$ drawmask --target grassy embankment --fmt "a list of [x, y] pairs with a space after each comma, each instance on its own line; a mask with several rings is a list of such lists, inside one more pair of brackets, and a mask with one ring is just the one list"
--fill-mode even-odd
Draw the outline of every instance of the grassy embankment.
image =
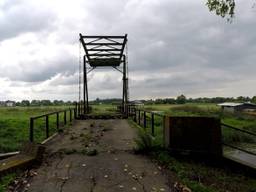
[[[146, 128], [146, 133], [142, 134], [140, 132], [139, 142], [137, 142], [138, 148], [149, 148], [146, 151], [151, 157], [164, 167], [170, 170], [171, 177], [176, 179], [189, 187], [192, 191], [201, 192], [224, 192], [228, 191], [233, 192], [239, 191], [240, 192], [256, 191], [256, 180], [252, 177], [246, 176], [242, 173], [234, 173], [227, 168], [213, 166], [205, 162], [192, 159], [185, 156], [181, 156], [179, 157], [170, 155], [167, 151], [160, 147], [162, 144], [162, 129], [161, 118], [157, 118], [155, 121], [155, 128], [156, 136], [153, 140], [148, 133], [150, 130], [150, 126]], [[255, 117], [242, 114], [235, 114], [222, 113], [219, 107], [214, 104], [187, 104], [183, 105], [147, 105], [142, 108], [152, 111], [161, 111], [165, 114], [173, 116], [212, 116], [221, 118], [222, 122], [233, 126], [253, 132], [256, 132], [256, 121]], [[234, 143], [240, 145], [244, 143], [255, 144], [255, 138], [251, 138], [251, 137], [242, 133], [223, 128], [222, 130], [223, 134], [223, 139], [228, 142], [234, 144]], [[149, 125], [150, 121], [146, 123]], [[133, 123], [134, 126], [137, 126]]]
[[[14, 151], [18, 150], [22, 142], [27, 141], [29, 137], [29, 117], [45, 114], [50, 112], [57, 111], [64, 109], [69, 107], [15, 107], [11, 108], [3, 107], [0, 108], [0, 153]], [[45, 120], [46, 119], [43, 118], [35, 120], [34, 131], [35, 141], [39, 142], [45, 140]], [[56, 131], [56, 116], [49, 116], [49, 125], [50, 135]], [[61, 122], [63, 122], [63, 112], [59, 117]]]

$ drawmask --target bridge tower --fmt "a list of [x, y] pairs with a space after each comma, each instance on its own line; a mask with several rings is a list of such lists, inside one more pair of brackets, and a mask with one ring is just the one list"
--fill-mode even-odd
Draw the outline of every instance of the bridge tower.
[[89, 113], [88, 88], [87, 75], [93, 70], [97, 68], [104, 67], [110, 67], [122, 73], [123, 77], [123, 86], [122, 101], [123, 111], [125, 106], [128, 102], [128, 65], [127, 52], [125, 52], [125, 48], [127, 48], [127, 33], [123, 36], [94, 36], [82, 35], [80, 32], [79, 36], [80, 36], [79, 40], [83, 48], [85, 53], [83, 57], [83, 105], [84, 113]]

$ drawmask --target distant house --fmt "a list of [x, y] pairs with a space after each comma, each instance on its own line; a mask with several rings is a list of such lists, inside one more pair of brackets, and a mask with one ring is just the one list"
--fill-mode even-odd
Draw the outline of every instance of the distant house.
[[256, 111], [256, 104], [250, 103], [237, 103], [228, 102], [224, 103], [218, 104], [222, 109], [222, 111], [226, 112], [230, 112], [232, 113], [236, 112], [249, 111]]
[[5, 106], [8, 107], [15, 107], [15, 102], [13, 101], [9, 101], [9, 100], [5, 102]]

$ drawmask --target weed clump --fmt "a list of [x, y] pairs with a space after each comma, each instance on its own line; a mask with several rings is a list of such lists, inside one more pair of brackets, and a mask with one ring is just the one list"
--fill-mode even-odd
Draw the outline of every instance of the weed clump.
[[134, 149], [135, 152], [140, 153], [148, 153], [153, 150], [154, 146], [153, 138], [150, 133], [149, 133], [142, 129], [139, 129], [138, 132], [138, 138], [135, 139], [136, 147]]

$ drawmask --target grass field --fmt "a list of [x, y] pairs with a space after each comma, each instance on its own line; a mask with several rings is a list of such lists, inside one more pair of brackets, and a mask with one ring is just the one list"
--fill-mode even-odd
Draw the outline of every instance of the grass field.
[[[5, 152], [16, 151], [19, 147], [22, 142], [27, 140], [29, 136], [28, 127], [29, 129], [29, 117], [44, 114], [50, 112], [61, 110], [68, 107], [16, 107], [12, 108], [2, 107], [0, 109], [0, 153]], [[249, 115], [243, 115], [223, 114], [220, 108], [215, 104], [202, 104], [197, 104], [171, 105], [168, 104], [160, 105], [146, 105], [142, 108], [151, 111], [163, 111], [163, 113], [168, 115], [175, 116], [183, 115], [188, 116], [209, 116], [220, 117], [222, 122], [233, 126], [247, 130], [252, 132], [256, 132], [256, 120], [255, 116]], [[255, 141], [246, 135], [241, 133], [233, 132], [232, 130], [224, 129], [223, 132], [225, 139], [229, 142], [246, 142]], [[93, 109], [92, 113], [97, 114], [105, 114], [116, 113], [116, 107], [112, 105], [100, 104], [102, 105], [92, 105]], [[35, 137], [36, 141], [41, 141], [45, 138], [44, 127], [44, 119], [39, 119], [35, 121]], [[156, 127], [155, 131], [157, 136], [156, 138], [160, 143], [162, 139], [162, 117], [156, 117], [155, 122]], [[57, 130], [55, 130], [55, 125], [56, 117], [52, 115], [49, 119], [50, 123], [50, 134]], [[63, 113], [60, 116], [61, 121], [63, 118]], [[150, 122], [147, 122], [148, 126], [150, 126]]]
[[[12, 108], [2, 107], [0, 109], [0, 153], [5, 152], [16, 151], [19, 147], [22, 142], [27, 140], [29, 136], [28, 127], [29, 129], [29, 117], [39, 115], [54, 111], [61, 110], [68, 107], [16, 107]], [[142, 108], [151, 111], [163, 111], [164, 114], [175, 116], [183, 115], [188, 116], [211, 116], [220, 117], [223, 123], [224, 123], [253, 132], [256, 132], [256, 120], [255, 116], [243, 115], [223, 114], [220, 109], [216, 104], [195, 104], [173, 105], [165, 104], [163, 105], [146, 105]], [[233, 132], [232, 130], [225, 129], [223, 132], [225, 139], [229, 142], [249, 142], [253, 140], [245, 134]], [[92, 105], [93, 109], [92, 113], [97, 114], [105, 114], [116, 113], [116, 107], [112, 105], [100, 104], [102, 105]], [[39, 119], [35, 121], [35, 137], [36, 141], [41, 141], [45, 138], [44, 127], [44, 119]], [[156, 138], [160, 143], [162, 139], [162, 117], [156, 117], [155, 122], [156, 127], [155, 131], [157, 136]], [[53, 133], [55, 130], [55, 125], [56, 117], [52, 115], [49, 119], [50, 123], [50, 133]], [[61, 121], [63, 118], [63, 113], [60, 116]], [[148, 126], [150, 125], [150, 122], [147, 122]]]
[[[23, 141], [27, 141], [29, 137], [29, 119], [30, 117], [44, 114], [55, 111], [62, 110], [69, 107], [63, 107], [12, 107], [14, 108], [2, 107], [0, 109], [0, 153], [14, 151], [18, 150]], [[39, 119], [35, 121], [35, 141], [41, 141], [45, 139], [44, 124], [45, 119]], [[55, 117], [49, 117], [50, 129], [50, 135], [55, 131]], [[60, 120], [64, 119], [63, 118], [63, 114], [60, 115]]]
[[92, 112], [90, 113], [97, 114], [113, 114], [117, 113], [117, 112], [116, 108], [117, 109], [115, 105], [105, 104], [100, 104], [98, 105], [90, 105], [92, 108]]
[[[195, 191], [200, 192], [205, 192], [226, 191], [227, 188], [230, 191], [242, 191], [240, 192], [252, 191], [256, 189], [256, 184], [254, 179], [241, 175], [231, 173], [223, 169], [216, 168], [196, 162], [187, 160], [179, 159], [170, 156], [164, 151], [153, 151], [153, 158], [173, 172], [174, 172], [178, 179]], [[22, 142], [28, 140], [29, 117], [40, 115], [50, 112], [61, 110], [68, 107], [16, 107], [14, 108], [0, 108], [0, 153], [5, 152], [16, 151]], [[182, 105], [146, 105], [141, 108], [151, 111], [163, 111], [164, 114], [175, 116], [212, 116], [221, 118], [222, 122], [240, 128], [254, 132], [256, 132], [256, 120], [255, 116], [250, 116], [243, 114], [223, 114], [218, 106], [214, 104], [186, 104]], [[252, 141], [242, 134], [228, 130], [223, 130], [224, 138], [231, 142], [255, 142], [255, 140]], [[163, 137], [163, 130], [162, 117], [155, 117], [155, 134], [154, 143], [157, 145], [162, 145]], [[35, 133], [36, 141], [41, 141], [45, 138], [44, 119], [35, 121]], [[114, 105], [94, 105], [92, 113], [96, 114], [103, 113], [103, 114], [116, 113]], [[4, 191], [5, 186], [16, 176], [11, 174], [10, 174], [0, 180], [0, 190]], [[55, 130], [55, 116], [50, 118], [50, 130], [52, 134]], [[150, 126], [150, 121], [148, 120], [147, 124], [148, 126], [147, 131], [151, 131]], [[59, 119], [63, 120], [63, 115], [61, 115]]]

